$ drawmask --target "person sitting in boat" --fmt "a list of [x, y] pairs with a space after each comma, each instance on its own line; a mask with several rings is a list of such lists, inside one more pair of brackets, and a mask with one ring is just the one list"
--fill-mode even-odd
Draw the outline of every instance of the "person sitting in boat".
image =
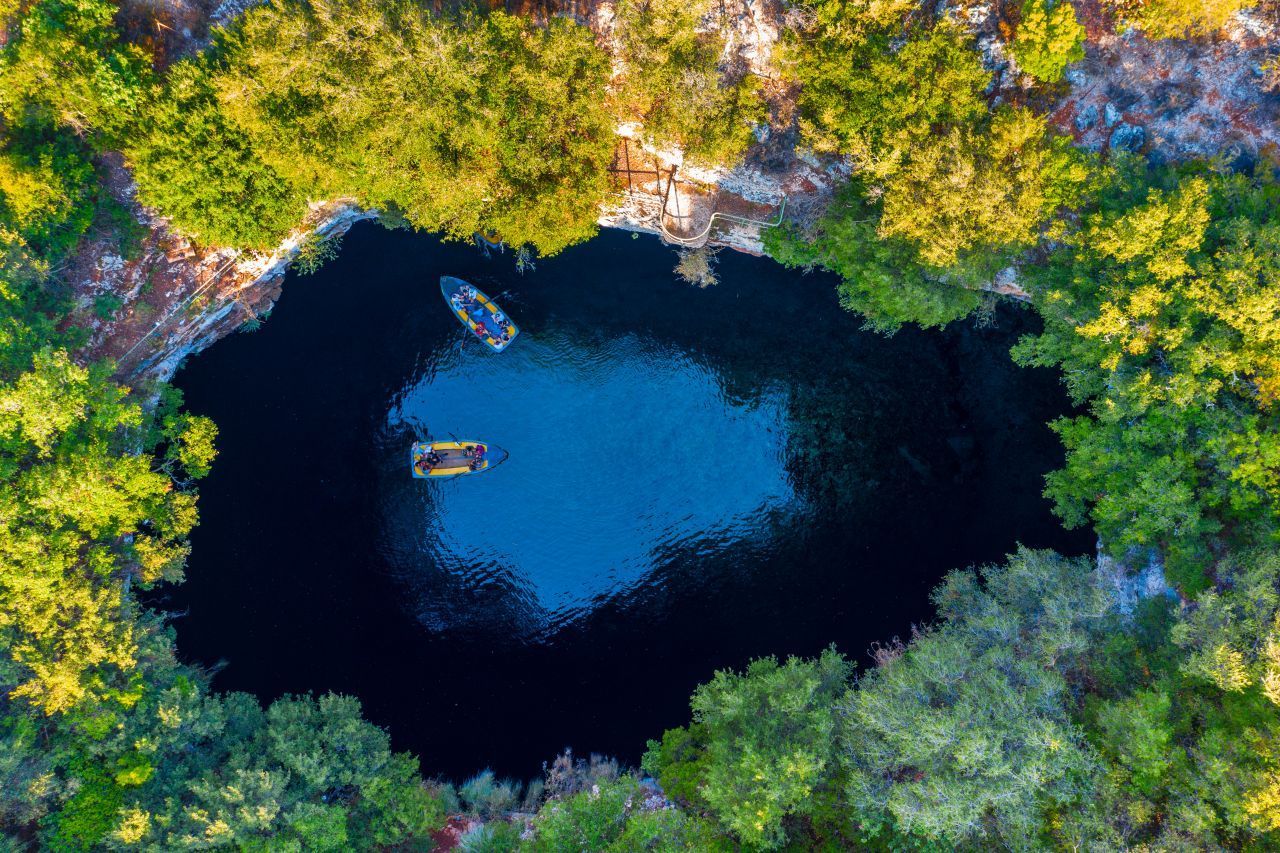
[[469, 467], [471, 471], [476, 471], [481, 469], [485, 464], [482, 458], [478, 456], [469, 461]]
[[433, 449], [426, 454], [425, 461], [428, 467], [432, 468], [441, 463], [442, 459], [437, 452]]

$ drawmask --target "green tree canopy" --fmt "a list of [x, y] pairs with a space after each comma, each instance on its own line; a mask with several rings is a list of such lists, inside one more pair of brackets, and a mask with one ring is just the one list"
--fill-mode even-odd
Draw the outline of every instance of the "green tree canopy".
[[1028, 278], [1045, 319], [1045, 333], [1021, 342], [1014, 353], [1025, 364], [1061, 365], [1075, 400], [1090, 401], [1090, 416], [1060, 421], [1057, 427], [1069, 451], [1066, 470], [1050, 475], [1048, 493], [1069, 525], [1092, 519], [1105, 543], [1120, 553], [1133, 546], [1161, 548], [1177, 577], [1194, 586], [1214, 539], [1223, 531], [1238, 542], [1267, 541], [1274, 530], [1280, 492], [1280, 451], [1274, 402], [1280, 383], [1280, 269], [1274, 261], [1280, 242], [1276, 186], [1266, 176], [1167, 174], [1168, 189], [1135, 190], [1132, 183], [1116, 189], [1044, 265], [1030, 269]]
[[970, 37], [949, 20], [912, 30], [904, 42], [900, 37], [908, 14], [915, 8], [908, 4], [825, 0], [811, 4], [815, 23], [811, 29], [788, 34], [783, 60], [790, 76], [802, 85], [797, 102], [804, 139], [817, 150], [851, 154], [860, 171], [877, 178], [891, 173], [910, 157], [913, 148], [934, 135], [978, 123], [988, 111], [981, 95], [991, 80]]
[[209, 244], [263, 249], [275, 246], [290, 229], [298, 226], [306, 212], [306, 194], [287, 182], [257, 155], [248, 136], [229, 121], [216, 97], [208, 59], [181, 61], [169, 69], [164, 85], [153, 90], [144, 102], [137, 133], [131, 136], [126, 152], [138, 184], [138, 200], [166, 214], [179, 229]]
[[[835, 701], [844, 689], [852, 668], [838, 653], [828, 650], [816, 661], [761, 659], [752, 662], [742, 674], [724, 670], [696, 690], [692, 699], [693, 723], [688, 730], [669, 730], [661, 743], [651, 740], [644, 764], [674, 795], [682, 792], [710, 810], [724, 826], [749, 845], [773, 848], [785, 841], [784, 818], [813, 814], [821, 800], [815, 794], [829, 779], [834, 765]], [[692, 767], [687, 766], [690, 752], [697, 756]]]
[[231, 122], [248, 136], [261, 161], [313, 199], [351, 197], [368, 207], [400, 211], [414, 225], [458, 238], [489, 231], [516, 245], [528, 244], [546, 256], [594, 234], [599, 205], [608, 190], [607, 169], [613, 149], [613, 125], [600, 96], [608, 81], [608, 61], [585, 28], [558, 17], [543, 28], [501, 12], [442, 20], [409, 3], [366, 0], [317, 0], [313, 2], [279, 2], [252, 10], [224, 37], [227, 61], [215, 80], [220, 102]]
[[1022, 8], [1011, 50], [1013, 57], [1021, 69], [1042, 81], [1052, 83], [1061, 79], [1067, 66], [1084, 58], [1084, 28], [1077, 20], [1071, 0], [1026, 0]]
[[720, 69], [728, 41], [720, 31], [701, 28], [702, 21], [713, 14], [714, 4], [711, 0], [622, 0], [615, 7], [614, 37], [623, 69], [616, 93], [621, 120], [640, 120], [647, 140], [660, 147], [677, 146], [692, 160], [713, 163], [731, 163], [739, 159], [753, 140], [753, 127], [767, 118], [756, 79], [743, 67], [728, 73]]
[[855, 175], [814, 227], [768, 235], [767, 248], [787, 265], [822, 265], [846, 278], [840, 290], [846, 306], [864, 313], [872, 327], [891, 330], [906, 321], [939, 326], [968, 313], [981, 302], [976, 290], [990, 284], [998, 272], [1041, 239], [1059, 231], [1058, 214], [1080, 202], [1094, 166], [1066, 140], [1053, 136], [1044, 119], [1021, 107], [989, 111], [983, 95], [991, 80], [971, 37], [949, 18], [934, 19], [909, 3], [816, 0], [803, 6], [812, 15], [804, 27], [788, 34], [782, 56], [790, 77], [801, 86], [797, 102], [803, 139], [817, 150], [850, 155]]
[[0, 640], [11, 663], [3, 667], [1, 681], [11, 684], [13, 695], [26, 698], [47, 713], [64, 712], [86, 699], [103, 698], [133, 690], [129, 676], [136, 662], [135, 608], [125, 589], [130, 582], [142, 585], [180, 578], [187, 549], [184, 538], [196, 521], [195, 497], [174, 488], [169, 476], [156, 471], [150, 455], [127, 452], [145, 439], [146, 414], [100, 367], [86, 368], [75, 364], [64, 351], [48, 349], [35, 353], [30, 370], [0, 385], [0, 504], [8, 508], [0, 519], [0, 546], [4, 568], [0, 575]]
[[130, 123], [150, 74], [149, 61], [140, 49], [123, 43], [112, 23], [118, 7], [109, 0], [41, 0], [30, 5], [9, 34], [9, 41], [0, 52], [0, 114], [12, 127], [30, 123], [63, 125], [78, 131], [97, 131], [111, 136], [123, 130]]
[[1047, 808], [1088, 801], [1096, 761], [1069, 716], [1065, 668], [1087, 649], [1090, 630], [1106, 610], [1105, 598], [1090, 578], [1090, 565], [1085, 560], [1067, 560], [1049, 553], [1021, 550], [1004, 566], [983, 568], [982, 573], [954, 572], [933, 594], [941, 619], [898, 655], [862, 677], [842, 708], [842, 748], [848, 776], [848, 796], [854, 808], [863, 815], [887, 814], [899, 831], [954, 846], [971, 843], [1029, 846], [1038, 834]]

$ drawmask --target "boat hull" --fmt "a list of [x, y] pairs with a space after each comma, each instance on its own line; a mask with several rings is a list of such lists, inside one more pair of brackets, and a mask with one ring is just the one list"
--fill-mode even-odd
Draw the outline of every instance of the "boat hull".
[[[450, 441], [416, 442], [412, 445], [410, 455], [412, 477], [416, 479], [446, 479], [462, 476], [485, 473], [505, 461], [508, 456], [506, 451], [486, 442], [472, 440]], [[484, 448], [480, 466], [472, 467], [473, 457], [469, 455], [469, 450], [478, 447]], [[441, 457], [441, 462], [433, 466], [427, 462], [426, 457], [431, 450]]]
[[[519, 333], [519, 329], [486, 294], [463, 280], [450, 276], [442, 276], [440, 280], [442, 295], [457, 319], [483, 343], [494, 352], [500, 352], [509, 347]], [[465, 298], [463, 287], [469, 287], [476, 293], [473, 299]]]

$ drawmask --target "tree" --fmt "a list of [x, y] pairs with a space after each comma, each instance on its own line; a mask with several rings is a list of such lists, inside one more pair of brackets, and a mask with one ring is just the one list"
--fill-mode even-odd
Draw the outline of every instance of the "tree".
[[880, 236], [901, 238], [915, 244], [921, 261], [932, 267], [943, 269], [1010, 257], [1035, 243], [1042, 229], [1058, 211], [1078, 204], [1090, 174], [1088, 162], [1063, 138], [1050, 135], [1043, 118], [1021, 109], [997, 111], [989, 125], [976, 132], [954, 129], [948, 135], [929, 138], [885, 181]]
[[212, 84], [209, 58], [179, 62], [170, 68], [163, 87], [153, 90], [143, 103], [139, 132], [130, 136], [126, 152], [138, 184], [139, 200], [169, 217], [177, 228], [211, 245], [265, 249], [274, 246], [304, 217], [306, 194], [288, 183], [256, 153], [248, 136], [237, 128], [224, 113]]
[[1268, 700], [1280, 706], [1280, 559], [1269, 550], [1232, 555], [1218, 566], [1215, 576], [1224, 589], [1207, 589], [1196, 598], [1195, 605], [1173, 630], [1172, 641], [1190, 653], [1183, 667], [1187, 675], [1205, 680], [1223, 691], [1240, 693], [1256, 685]]
[[1145, 175], [1130, 175], [1110, 191], [1076, 234], [1041, 267], [1030, 269], [1028, 279], [1045, 322], [1045, 333], [1021, 341], [1014, 354], [1023, 364], [1062, 365], [1069, 390], [1078, 402], [1091, 401], [1090, 416], [1060, 421], [1056, 426], [1069, 450], [1066, 469], [1051, 475], [1047, 491], [1070, 526], [1092, 520], [1104, 542], [1118, 555], [1136, 546], [1160, 548], [1174, 577], [1192, 594], [1201, 588], [1214, 541], [1226, 533], [1237, 544], [1267, 541], [1274, 530], [1280, 486], [1280, 442], [1273, 403], [1278, 376], [1274, 342], [1280, 331], [1280, 269], [1273, 260], [1280, 243], [1276, 188], [1268, 176], [1169, 174], [1156, 177], [1169, 185], [1142, 190]]
[[933, 594], [941, 622], [918, 637], [901, 653], [863, 676], [841, 707], [841, 746], [852, 807], [867, 820], [884, 814], [900, 832], [947, 844], [1028, 846], [1039, 832], [1046, 808], [1088, 802], [1097, 761], [1069, 717], [1064, 670], [1088, 647], [1090, 629], [1106, 610], [1102, 592], [1090, 578], [1090, 566], [1085, 560], [1067, 560], [1047, 552], [1021, 550], [1004, 565], [975, 572], [953, 572]]
[[44, 257], [58, 259], [67, 253], [89, 226], [93, 216], [97, 194], [96, 177], [83, 148], [69, 134], [46, 127], [31, 126], [8, 138], [0, 151], [0, 227], [16, 235], [27, 245]]
[[169, 477], [155, 471], [149, 456], [125, 454], [132, 440], [140, 436], [146, 415], [99, 367], [90, 369], [74, 364], [64, 351], [45, 349], [34, 356], [30, 370], [0, 387], [0, 504], [8, 508], [0, 520], [0, 547], [4, 568], [0, 580], [4, 616], [0, 617], [0, 643], [15, 663], [13, 695], [26, 698], [49, 714], [62, 712], [90, 697], [104, 698], [129, 687], [136, 646], [134, 606], [124, 589], [128, 580], [145, 585], [180, 577], [186, 552], [185, 537], [196, 520], [194, 496], [174, 489]]
[[988, 110], [982, 94], [991, 81], [971, 37], [948, 19], [925, 21], [911, 4], [825, 1], [806, 4], [810, 23], [787, 36], [783, 61], [790, 77], [801, 86], [798, 102], [802, 134], [814, 149], [850, 155], [856, 173], [815, 226], [768, 236], [768, 250], [786, 265], [824, 265], [845, 277], [840, 291], [845, 305], [866, 315], [870, 326], [890, 331], [907, 321], [940, 326], [973, 310], [982, 302], [979, 290], [1043, 236], [1059, 232], [1055, 217], [1080, 201], [1094, 167], [1064, 139], [1053, 137], [1044, 120], [1023, 109]]
[[[1275, 568], [1261, 552], [1232, 557], [1222, 574], [1223, 588], [1202, 594], [1193, 607], [1182, 608], [1163, 596], [1141, 601], [1133, 614], [1113, 613], [1107, 619], [1077, 680], [1083, 694], [1075, 715], [1102, 757], [1104, 776], [1097, 788], [1098, 810], [1088, 817], [1096, 837], [1109, 846], [1197, 849], [1267, 847], [1275, 845], [1274, 811], [1277, 756], [1273, 745], [1280, 734], [1280, 712], [1258, 683], [1241, 684], [1238, 667], [1221, 667], [1221, 648], [1243, 658], [1245, 675], [1265, 675], [1265, 642], [1270, 627], [1256, 618], [1268, 616], [1275, 597]], [[1081, 823], [1073, 813], [1062, 814], [1067, 825]]]
[[1043, 82], [1052, 83], [1061, 79], [1067, 66], [1083, 59], [1085, 55], [1083, 45], [1086, 30], [1079, 24], [1070, 0], [1058, 0], [1052, 3], [1047, 0], [1025, 0], [1010, 51], [1020, 68]]
[[676, 146], [694, 161], [733, 164], [754, 141], [753, 128], [765, 120], [765, 109], [755, 78], [743, 68], [727, 74], [720, 68], [728, 41], [719, 30], [699, 29], [703, 21], [713, 13], [710, 0], [688, 3], [681, 0], [623, 0], [615, 6], [614, 38], [623, 69], [617, 93], [620, 120], [640, 120], [647, 141], [659, 147]]
[[147, 696], [127, 721], [115, 747], [139, 743], [158, 770], [146, 783], [122, 792], [112, 831], [116, 841], [159, 849], [182, 849], [222, 844], [248, 849], [270, 842], [293, 845], [292, 849], [319, 850], [373, 849], [427, 835], [444, 821], [442, 801], [419, 779], [416, 759], [390, 752], [387, 734], [362, 719], [358, 701], [335, 695], [281, 698], [264, 711], [246, 694], [209, 695], [181, 675], [169, 686]]
[[842, 276], [838, 289], [843, 307], [863, 315], [869, 328], [891, 333], [909, 321], [925, 327], [943, 326], [972, 312], [980, 304], [981, 292], [947, 280], [945, 276], [924, 268], [911, 245], [902, 239], [878, 235], [878, 207], [866, 202], [864, 188], [855, 181], [839, 192], [823, 216], [808, 233], [789, 228], [772, 229], [765, 234], [765, 246], [770, 256], [786, 266], [806, 268], [821, 266]]
[[904, 42], [899, 38], [911, 5], [829, 1], [813, 4], [815, 25], [809, 30], [790, 34], [784, 56], [789, 76], [802, 86], [797, 101], [803, 138], [817, 150], [851, 154], [860, 172], [877, 178], [891, 173], [910, 157], [913, 148], [936, 134], [981, 121], [987, 111], [981, 96], [990, 81], [970, 36], [947, 20], [912, 32]]
[[608, 191], [607, 167], [613, 151], [613, 125], [599, 95], [608, 81], [608, 61], [585, 28], [559, 17], [543, 28], [500, 12], [440, 19], [411, 4], [368, 0], [318, 0], [259, 7], [251, 11], [225, 36], [226, 62], [215, 78], [221, 105], [266, 165], [312, 198], [355, 198], [364, 206], [399, 212], [413, 225], [469, 240], [475, 232], [495, 233], [514, 245], [528, 244], [546, 256], [595, 233], [599, 204]]
[[27, 9], [0, 55], [0, 114], [11, 127], [29, 123], [63, 125], [78, 132], [97, 131], [110, 137], [121, 132], [129, 124], [149, 77], [149, 62], [141, 49], [123, 44], [111, 23], [118, 7], [108, 0], [40, 0]]
[[[843, 690], [852, 667], [837, 653], [830, 649], [815, 661], [763, 659], [753, 661], [741, 675], [732, 671], [718, 671], [712, 681], [699, 687], [692, 696], [693, 723], [688, 731], [699, 752], [696, 787], [698, 801], [704, 804], [745, 843], [772, 848], [784, 842], [783, 818], [814, 813], [816, 803], [815, 792], [829, 781], [833, 766], [832, 745], [835, 728], [834, 702]], [[682, 790], [677, 742], [685, 737], [679, 729], [667, 733], [661, 744], [651, 741], [644, 765], [666, 785], [669, 778]]]

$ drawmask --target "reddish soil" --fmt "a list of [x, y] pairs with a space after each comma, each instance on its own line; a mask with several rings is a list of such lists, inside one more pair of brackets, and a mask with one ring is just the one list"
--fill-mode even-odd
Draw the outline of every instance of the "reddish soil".
[[430, 835], [434, 844], [433, 851], [447, 851], [455, 849], [458, 845], [463, 835], [472, 828], [482, 822], [464, 815], [455, 815], [450, 817], [443, 828]]

